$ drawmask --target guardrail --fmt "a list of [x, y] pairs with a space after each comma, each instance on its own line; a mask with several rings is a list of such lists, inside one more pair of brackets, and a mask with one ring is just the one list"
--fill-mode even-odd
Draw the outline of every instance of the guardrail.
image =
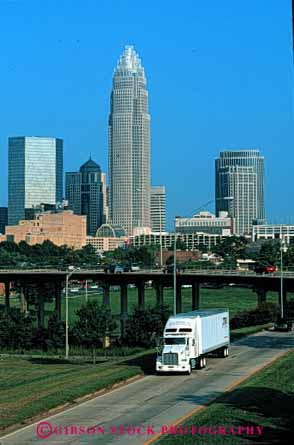
[[[180, 274], [184, 276], [189, 274], [198, 275], [218, 276], [253, 277], [267, 277], [280, 278], [281, 276], [280, 270], [272, 273], [257, 273], [254, 271], [243, 271], [223, 269], [186, 269], [182, 271], [177, 271], [177, 274]], [[8, 273], [6, 274], [15, 273], [53, 273], [64, 274], [71, 272], [71, 276], [90, 273], [105, 273], [104, 269], [99, 268], [79, 269], [78, 268], [73, 271], [65, 269], [51, 269], [45, 268], [23, 269], [4, 269], [0, 268], [0, 273]], [[130, 274], [132, 275], [149, 274], [161, 274], [166, 275], [165, 271], [161, 269], [143, 269], [136, 271], [124, 272], [118, 273], [124, 275]], [[294, 271], [289, 271], [285, 270], [283, 273], [283, 278], [294, 278]], [[172, 275], [173, 271], [167, 273]]]
[[[280, 277], [281, 275], [280, 271], [275, 272], [271, 273], [257, 273], [254, 271], [246, 271], [228, 270], [222, 269], [224, 270], [210, 270], [212, 269], [204, 270], [192, 269], [190, 270], [186, 270], [180, 273], [184, 274], [206, 275], [219, 275], [240, 276], [246, 276], [253, 277], [251, 276], [262, 277]], [[283, 271], [283, 277], [294, 277], [294, 272], [292, 271]]]

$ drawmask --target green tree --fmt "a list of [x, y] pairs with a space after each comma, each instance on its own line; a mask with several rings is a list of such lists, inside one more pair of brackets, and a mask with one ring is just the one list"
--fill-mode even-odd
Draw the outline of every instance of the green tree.
[[284, 258], [283, 260], [285, 267], [293, 268], [294, 264], [294, 248], [293, 246], [289, 246], [287, 250], [284, 254]]
[[246, 258], [246, 252], [245, 254], [246, 246], [248, 243], [247, 239], [243, 237], [233, 236], [229, 236], [231, 237], [226, 237], [211, 248], [212, 252], [224, 258], [226, 257], [224, 256], [229, 256], [239, 258]]
[[96, 364], [96, 350], [101, 344], [104, 336], [111, 334], [116, 329], [117, 325], [112, 315], [109, 307], [104, 305], [100, 305], [95, 301], [89, 301], [76, 312], [78, 319], [74, 325], [73, 332], [79, 343], [84, 346], [92, 349], [93, 359], [93, 363]]
[[235, 255], [227, 255], [224, 257], [224, 261], [222, 262], [221, 267], [222, 269], [231, 270], [235, 270], [237, 266], [237, 260]]
[[57, 315], [56, 313], [53, 313], [51, 317], [48, 320], [48, 333], [47, 344], [48, 348], [60, 349], [65, 347], [65, 323], [62, 321], [58, 320]]
[[156, 246], [145, 246], [137, 247], [131, 246], [129, 247], [120, 247], [115, 250], [111, 252], [106, 252], [103, 260], [103, 264], [107, 265], [114, 264], [119, 264], [130, 267], [131, 265], [136, 264], [140, 265], [142, 267], [153, 267], [155, 263], [156, 251]]
[[82, 247], [82, 249], [78, 250], [77, 253], [80, 258], [80, 264], [83, 265], [87, 265], [96, 266], [98, 262], [98, 257], [96, 252], [93, 246], [89, 245], [85, 245], [87, 246]]
[[138, 264], [144, 267], [153, 267], [155, 263], [156, 251], [156, 247], [154, 246], [149, 246], [133, 247], [133, 246], [126, 250], [128, 250], [128, 259], [131, 264], [137, 263]]
[[32, 318], [21, 313], [19, 309], [11, 308], [9, 312], [4, 311], [0, 313], [0, 348], [24, 349], [28, 349], [31, 347], [33, 335], [33, 320]]
[[264, 242], [261, 248], [259, 256], [257, 258], [257, 262], [264, 265], [277, 265], [279, 264], [280, 256], [280, 244], [279, 240], [272, 240]]
[[127, 344], [134, 346], [150, 347], [155, 345], [156, 336], [162, 336], [164, 327], [169, 316], [169, 310], [168, 306], [162, 305], [163, 306], [148, 307], [144, 309], [143, 308], [135, 307], [133, 313], [130, 317], [127, 324], [125, 340]]

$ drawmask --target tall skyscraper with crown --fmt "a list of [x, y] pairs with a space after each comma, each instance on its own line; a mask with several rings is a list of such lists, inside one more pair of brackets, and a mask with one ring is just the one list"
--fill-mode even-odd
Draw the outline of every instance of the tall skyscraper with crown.
[[150, 227], [150, 115], [148, 111], [148, 92], [146, 86], [146, 78], [141, 61], [133, 46], [126, 46], [120, 58], [114, 71], [110, 105], [109, 126], [109, 215], [112, 223], [122, 225], [130, 235], [135, 227]]

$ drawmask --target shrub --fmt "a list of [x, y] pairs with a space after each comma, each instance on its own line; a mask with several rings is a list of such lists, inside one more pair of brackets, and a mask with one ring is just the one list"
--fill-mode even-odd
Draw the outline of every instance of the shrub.
[[290, 301], [287, 301], [285, 305], [285, 311], [286, 315], [289, 320], [293, 320], [294, 322], [294, 300]]
[[126, 329], [126, 334], [124, 340], [127, 345], [146, 347], [151, 347], [155, 345], [156, 339], [157, 336], [162, 335], [164, 327], [169, 316], [169, 310], [167, 306], [163, 305], [162, 306], [148, 307], [144, 309], [138, 307], [134, 307], [134, 311], [128, 321]]
[[255, 309], [238, 313], [230, 320], [230, 329], [238, 329], [244, 327], [253, 326], [266, 323], [268, 322], [275, 321], [278, 313], [278, 306], [273, 303], [264, 303]]
[[33, 330], [33, 320], [30, 316], [26, 316], [25, 314], [21, 313], [19, 309], [11, 308], [9, 312], [4, 311], [0, 313], [0, 348], [24, 349], [28, 349], [32, 346]]

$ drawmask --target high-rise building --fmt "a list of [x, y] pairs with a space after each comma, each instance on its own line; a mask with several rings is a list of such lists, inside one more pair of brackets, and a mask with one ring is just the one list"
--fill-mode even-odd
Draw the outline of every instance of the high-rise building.
[[18, 223], [18, 221], [25, 218], [25, 210], [41, 204], [55, 204], [63, 199], [63, 140], [50, 137], [9, 137], [8, 170], [8, 222], [10, 226]]
[[104, 222], [105, 218], [103, 214], [103, 196], [101, 174], [101, 167], [90, 158], [88, 161], [81, 166], [79, 172], [70, 172], [66, 173], [66, 189], [65, 193], [69, 208], [77, 215], [87, 215], [87, 235], [95, 235], [97, 230], [100, 226]]
[[264, 157], [260, 155], [259, 150], [240, 150], [238, 151], [225, 151], [220, 153], [220, 157], [216, 159], [215, 168], [216, 212], [227, 211], [231, 217], [235, 218], [235, 231], [237, 235], [251, 234], [253, 223], [264, 223], [265, 219], [264, 200]]
[[152, 186], [150, 195], [151, 201], [150, 212], [151, 210], [151, 226], [152, 232], [165, 232], [166, 224], [166, 195], [165, 186]]
[[103, 211], [104, 219], [103, 223], [107, 223], [109, 218], [108, 200], [107, 195], [107, 186], [106, 177], [106, 173], [102, 172], [104, 173], [101, 173], [102, 188], [103, 202]]
[[113, 76], [113, 84], [111, 96], [109, 123], [109, 203], [110, 219], [112, 223], [122, 225], [127, 231], [131, 235], [135, 227], [150, 227], [150, 116], [148, 110], [148, 95], [144, 70], [140, 59], [132, 46], [127, 46], [120, 57]]
[[0, 207], [0, 234], [4, 234], [5, 232], [5, 228], [8, 224], [8, 208], [6, 207]]

